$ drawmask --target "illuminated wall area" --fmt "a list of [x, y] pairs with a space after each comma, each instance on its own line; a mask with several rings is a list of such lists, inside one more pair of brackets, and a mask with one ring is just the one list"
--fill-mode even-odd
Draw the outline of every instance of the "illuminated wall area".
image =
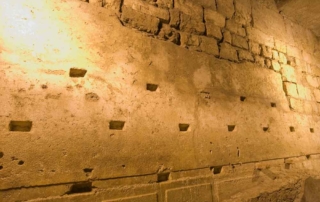
[[315, 202], [319, 201], [320, 177], [320, 36], [311, 25], [291, 18], [285, 1], [263, 0], [107, 0], [100, 1], [53, 0], [1, 0], [0, 8], [0, 202], [26, 201], [49, 202], [239, 202], [291, 201]]

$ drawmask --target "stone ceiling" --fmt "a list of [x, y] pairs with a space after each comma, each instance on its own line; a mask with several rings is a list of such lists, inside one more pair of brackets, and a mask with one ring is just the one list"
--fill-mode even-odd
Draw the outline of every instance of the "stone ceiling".
[[282, 14], [288, 18], [296, 22], [313, 31], [316, 35], [316, 36], [320, 37], [320, 0], [277, 0], [277, 5]]

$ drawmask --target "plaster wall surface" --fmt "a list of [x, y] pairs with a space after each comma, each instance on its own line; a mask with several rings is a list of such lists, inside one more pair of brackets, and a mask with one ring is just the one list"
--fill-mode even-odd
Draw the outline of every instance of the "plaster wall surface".
[[20, 0], [16, 1], [0, 1], [0, 104], [0, 201], [149, 201], [187, 202], [208, 201], [257, 201], [278, 200], [297, 201], [303, 198], [304, 180], [311, 176], [317, 179], [320, 160], [320, 91], [319, 42], [312, 32], [284, 18], [279, 13], [274, 1], [231, 0], [227, 1], [160, 1], [152, 2], [136, 0], [112, 1], [61, 1]]

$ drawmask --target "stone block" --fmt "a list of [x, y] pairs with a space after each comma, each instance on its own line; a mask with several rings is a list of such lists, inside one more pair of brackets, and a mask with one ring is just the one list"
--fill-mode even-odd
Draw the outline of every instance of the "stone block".
[[232, 37], [232, 43], [234, 46], [248, 50], [249, 48], [248, 43], [246, 38], [233, 34]]
[[302, 59], [302, 51], [296, 47], [288, 45], [287, 46], [287, 54], [288, 56], [292, 56], [297, 58]]
[[184, 32], [186, 32], [192, 34], [203, 35], [205, 32], [205, 24], [201, 21], [195, 19], [190, 16], [183, 13], [181, 13], [180, 18], [181, 18], [180, 25], [180, 30]]
[[258, 55], [256, 55], [254, 56], [255, 62], [255, 63], [262, 67], [265, 67], [265, 58], [262, 57]]
[[264, 57], [271, 59], [272, 57], [272, 53], [273, 55], [272, 50], [270, 47], [266, 46], [262, 46], [262, 50], [261, 55]]
[[200, 41], [199, 36], [181, 32], [180, 35], [181, 46], [186, 47], [184, 48], [193, 47], [192, 49], [194, 50], [195, 49], [200, 50]]
[[167, 24], [163, 24], [161, 29], [158, 35], [159, 38], [164, 40], [167, 41], [174, 42], [172, 43], [179, 44], [180, 42], [180, 35], [179, 33], [176, 29], [172, 28], [168, 25]]
[[297, 82], [295, 69], [292, 66], [288, 65], [282, 65], [281, 68], [281, 72], [283, 81], [287, 81], [296, 83]]
[[106, 7], [104, 8], [115, 10], [116, 12], [120, 12], [121, 0], [104, 0], [103, 3], [103, 7]]
[[274, 50], [272, 50], [272, 59], [277, 60], [279, 60], [279, 55], [278, 51]]
[[233, 15], [235, 10], [234, 9], [234, 4], [233, 0], [216, 0], [217, 4], [217, 11], [226, 17], [230, 19], [231, 19]]
[[287, 64], [288, 64], [294, 67], [296, 66], [296, 62], [294, 61], [296, 61], [295, 57], [291, 56], [287, 56]]
[[153, 34], [157, 34], [159, 30], [159, 26], [160, 20], [157, 18], [153, 16], [148, 15], [143, 13], [138, 12], [126, 6], [122, 6], [122, 8], [121, 21], [125, 24], [131, 27], [138, 29], [138, 30], [148, 32]]
[[88, 2], [91, 4], [95, 5], [99, 7], [103, 7], [103, 1], [101, 0], [89, 0]]
[[283, 84], [284, 90], [287, 96], [291, 96], [297, 98], [298, 98], [298, 96], [297, 87], [295, 83], [285, 82], [283, 82]]
[[289, 98], [289, 105], [292, 110], [299, 112], [302, 112], [300, 113], [304, 112], [304, 102], [301, 100], [294, 98], [290, 97], [292, 98]]
[[272, 69], [278, 72], [279, 70], [280, 72], [281, 67], [278, 61], [274, 60], [272, 60]]
[[200, 37], [200, 47], [201, 51], [202, 51], [211, 55], [213, 55], [217, 57], [219, 56], [219, 51], [218, 44], [217, 40], [213, 39], [214, 38], [204, 37]]
[[187, 0], [175, 0], [174, 3], [174, 8], [179, 10], [183, 13], [190, 16], [197, 21], [203, 21], [204, 15], [203, 10], [204, 10], [202, 6], [195, 3], [195, 1]]
[[251, 1], [249, 0], [234, 0], [235, 8], [235, 13], [234, 17], [236, 22], [243, 25], [248, 25], [250, 24], [252, 20], [251, 15], [252, 17], [251, 8]]
[[200, 201], [213, 202], [212, 189], [212, 188], [211, 184], [203, 184], [201, 185], [191, 186], [179, 188], [171, 189], [166, 190], [166, 196], [167, 202], [179, 202], [186, 201], [186, 199], [188, 199], [187, 201], [193, 202]]
[[227, 20], [226, 23], [226, 28], [231, 32], [244, 37], [246, 36], [246, 32], [244, 28], [243, 28], [241, 24], [239, 24], [233, 20]]
[[297, 84], [297, 87], [299, 98], [311, 101], [312, 99], [313, 101], [313, 96], [311, 90], [308, 88], [300, 84]]
[[171, 9], [169, 10], [170, 14], [170, 20], [169, 24], [171, 27], [178, 28], [180, 24], [180, 11], [177, 9]]
[[254, 60], [254, 59], [251, 52], [243, 50], [238, 50], [239, 60], [242, 61], [248, 61], [253, 62]]
[[250, 50], [253, 54], [258, 55], [262, 54], [261, 53], [261, 48], [260, 44], [257, 43], [250, 40], [249, 43]]
[[274, 47], [274, 40], [272, 36], [268, 35], [261, 31], [255, 28], [249, 27], [247, 27], [247, 34], [249, 39], [259, 43], [263, 44], [272, 48]]
[[221, 58], [233, 61], [238, 61], [238, 58], [236, 49], [229, 44], [227, 43], [221, 43], [220, 46], [220, 58]]
[[223, 36], [223, 42], [225, 42], [231, 44], [232, 40], [232, 38], [231, 33], [227, 30], [225, 30], [223, 34], [224, 38]]
[[285, 43], [281, 41], [277, 40], [275, 40], [275, 43], [274, 48], [278, 51], [284, 53], [288, 52], [287, 51], [287, 47]]
[[168, 9], [160, 8], [154, 6], [143, 1], [129, 0], [125, 0], [123, 3], [124, 6], [132, 8], [132, 9], [142, 13], [156, 17], [166, 22], [168, 22], [170, 17]]
[[282, 64], [287, 64], [287, 59], [285, 54], [281, 52], [279, 54], [279, 62]]
[[309, 85], [315, 88], [318, 88], [319, 86], [318, 77], [317, 77], [310, 75], [306, 75], [306, 79]]
[[220, 40], [221, 38], [222, 40], [222, 35], [220, 27], [219, 27], [212, 23], [206, 23], [206, 33], [208, 37], [213, 37]]
[[173, 8], [173, 0], [157, 0], [156, 2], [156, 6], [162, 8], [171, 8], [169, 9]]
[[206, 23], [213, 23], [218, 26], [221, 27], [225, 27], [226, 21], [225, 17], [216, 11], [214, 10], [209, 9], [205, 9], [204, 12], [204, 18]]
[[265, 63], [266, 67], [271, 69], [272, 67], [272, 63], [271, 59], [266, 58], [265, 61]]

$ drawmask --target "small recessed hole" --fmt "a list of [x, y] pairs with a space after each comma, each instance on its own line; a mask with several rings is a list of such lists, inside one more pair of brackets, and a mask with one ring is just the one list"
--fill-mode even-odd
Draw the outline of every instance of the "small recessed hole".
[[314, 133], [314, 128], [310, 128], [310, 132], [313, 133]]
[[87, 72], [87, 70], [85, 69], [75, 68], [71, 68], [69, 74], [70, 77], [84, 77]]
[[216, 175], [221, 173], [222, 169], [222, 166], [213, 166], [215, 167], [211, 167], [210, 169], [212, 172], [212, 173]]
[[10, 121], [9, 128], [10, 131], [28, 132], [31, 131], [32, 126], [32, 122], [30, 121]]
[[2, 164], [1, 166], [0, 164], [0, 170], [4, 169], [3, 168]]
[[306, 159], [307, 157], [308, 161], [311, 157], [311, 155], [306, 155]]
[[110, 121], [109, 125], [109, 129], [112, 130], [123, 130], [125, 123], [124, 121]]
[[263, 127], [263, 131], [266, 132], [270, 131], [269, 130], [269, 127]]
[[2, 152], [0, 152], [0, 157], [1, 159], [4, 155], [4, 153]]
[[189, 127], [189, 124], [179, 124], [179, 130], [182, 132], [188, 131]]
[[161, 182], [168, 181], [170, 176], [170, 173], [158, 173], [157, 178], [157, 182]]
[[154, 84], [147, 84], [146, 87], [147, 90], [150, 91], [154, 92], [155, 91], [158, 89], [158, 85]]
[[246, 99], [246, 97], [242, 96], [240, 96], [240, 101], [244, 102]]
[[292, 126], [290, 126], [290, 132], [295, 132], [295, 128]]
[[228, 125], [228, 131], [230, 132], [234, 131], [235, 127], [235, 125]]
[[24, 161], [20, 160], [18, 163], [18, 165], [23, 165], [24, 163]]
[[69, 192], [67, 193], [70, 194], [83, 193], [87, 192], [91, 192], [92, 190], [92, 182], [83, 182], [81, 183], [77, 183], [72, 185]]
[[86, 168], [82, 170], [86, 173], [91, 173], [93, 170], [93, 168]]
[[291, 165], [290, 163], [285, 163], [285, 169], [290, 169]]
[[126, 165], [122, 165], [122, 168], [125, 169], [126, 167]]
[[275, 107], [274, 108], [276, 107], [276, 103], [272, 103], [271, 101], [271, 107]]

